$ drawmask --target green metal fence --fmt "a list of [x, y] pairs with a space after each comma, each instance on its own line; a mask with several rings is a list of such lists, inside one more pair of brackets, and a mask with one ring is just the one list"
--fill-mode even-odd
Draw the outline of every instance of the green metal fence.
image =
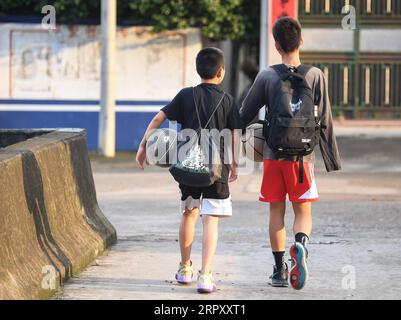
[[334, 111], [341, 112], [345, 112], [356, 117], [363, 115], [376, 114], [385, 112], [397, 115], [401, 112], [401, 63], [368, 63], [356, 64], [352, 62], [344, 63], [327, 63], [308, 61], [312, 64], [320, 68], [324, 72], [326, 80], [328, 84], [330, 98]]
[[330, 52], [311, 52], [303, 53], [303, 61], [320, 67], [325, 74], [329, 87], [329, 92], [334, 110], [338, 112], [344, 112], [355, 117], [366, 115], [375, 115], [387, 113], [399, 117], [401, 113], [401, 53], [386, 53], [380, 52], [374, 53], [360, 52], [360, 30], [380, 26], [380, 28], [401, 28], [401, 0], [300, 0], [298, 4], [299, 12], [299, 18], [303, 26], [309, 28], [339, 28], [344, 16], [341, 12], [344, 5], [351, 5], [355, 7], [357, 15], [357, 27], [354, 31], [354, 50], [348, 53]]
[[346, 5], [353, 5], [360, 20], [360, 26], [373, 26], [378, 24], [383, 25], [396, 25], [400, 26], [401, 16], [401, 0], [299, 0], [298, 4], [299, 10], [299, 17], [305, 27], [306, 26], [320, 24], [324, 23], [326, 27], [334, 24], [338, 25], [344, 16], [342, 13], [342, 8]]

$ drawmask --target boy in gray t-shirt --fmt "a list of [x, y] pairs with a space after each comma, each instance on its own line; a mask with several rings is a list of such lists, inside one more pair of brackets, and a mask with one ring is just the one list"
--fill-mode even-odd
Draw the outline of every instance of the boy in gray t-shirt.
[[[287, 193], [292, 204], [295, 215], [294, 227], [295, 243], [290, 250], [292, 261], [290, 276], [291, 285], [296, 289], [302, 289], [307, 281], [308, 275], [306, 261], [308, 254], [306, 246], [312, 231], [312, 222], [311, 203], [319, 200], [314, 175], [314, 153], [304, 158], [303, 178], [300, 179], [300, 165], [294, 157], [277, 158], [274, 152], [265, 143], [264, 154], [264, 173], [260, 201], [270, 203], [270, 214], [269, 233], [275, 264], [272, 277], [272, 285], [278, 287], [287, 287], [289, 274], [288, 267], [284, 261], [286, 242], [286, 234], [284, 221]], [[322, 156], [328, 172], [341, 169], [340, 158], [334, 133], [331, 110], [326, 80], [321, 70], [312, 66], [305, 75], [305, 80], [312, 90], [313, 97], [318, 107], [318, 117], [321, 123], [319, 142]], [[281, 89], [281, 78], [274, 68], [270, 67], [261, 71], [258, 76], [244, 101], [240, 112], [242, 120], [245, 126], [249, 125], [262, 107], [266, 106], [270, 112], [274, 107], [274, 102]], [[301, 64], [299, 53], [299, 48], [302, 43], [301, 26], [297, 21], [291, 18], [285, 17], [278, 20], [273, 27], [273, 32], [276, 48], [282, 57], [283, 65], [292, 70], [297, 70]]]

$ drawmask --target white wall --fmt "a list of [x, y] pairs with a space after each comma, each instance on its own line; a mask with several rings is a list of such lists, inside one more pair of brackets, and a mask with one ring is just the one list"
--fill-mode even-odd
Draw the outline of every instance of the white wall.
[[[92, 26], [81, 26], [70, 28], [62, 25], [55, 31], [43, 31], [39, 25], [29, 24], [0, 24], [0, 99], [99, 99], [100, 81], [100, 28]], [[199, 82], [195, 67], [195, 56], [201, 48], [200, 30], [194, 29], [156, 34], [151, 33], [149, 28], [140, 27], [118, 28], [117, 43], [117, 99], [122, 100], [170, 100], [182, 87], [193, 85]]]
[[302, 47], [302, 51], [332, 52], [350, 52], [354, 50], [354, 32], [348, 30], [327, 28], [303, 28], [303, 35], [304, 43]]
[[[355, 32], [341, 29], [325, 28], [304, 28], [303, 31], [304, 44], [301, 49], [306, 52], [352, 52], [354, 49], [354, 33]], [[360, 48], [361, 52], [383, 52], [394, 53], [401, 52], [401, 29], [362, 29], [360, 36]]]
[[401, 29], [365, 29], [361, 31], [361, 50], [365, 52], [401, 52]]

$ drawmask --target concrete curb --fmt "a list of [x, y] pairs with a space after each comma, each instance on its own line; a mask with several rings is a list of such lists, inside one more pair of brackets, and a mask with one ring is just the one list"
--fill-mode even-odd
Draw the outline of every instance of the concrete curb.
[[0, 132], [0, 161], [0, 247], [0, 299], [43, 299], [51, 297], [60, 287], [64, 281], [78, 273], [96, 259], [105, 249], [116, 241], [116, 231], [100, 210], [97, 201], [95, 188], [86, 143], [86, 134], [84, 130], [31, 131], [18, 130]]
[[401, 138], [401, 128], [397, 130], [396, 128], [347, 128], [335, 127], [335, 132], [337, 137], [342, 138], [355, 138], [366, 139], [373, 138], [371, 139], [377, 138], [390, 139], [397, 138]]
[[359, 120], [349, 120], [347, 121], [339, 122], [335, 122], [335, 132], [338, 137], [345, 137], [349, 138], [352, 137], [364, 139], [373, 138], [384, 138], [382, 139], [401, 138], [401, 120], [371, 120], [367, 121]]

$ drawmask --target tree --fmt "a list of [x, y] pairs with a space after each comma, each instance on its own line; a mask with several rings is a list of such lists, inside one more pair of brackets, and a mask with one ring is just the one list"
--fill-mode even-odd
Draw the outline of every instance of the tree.
[[77, 23], [85, 19], [93, 19], [100, 20], [100, 0], [55, 0], [51, 1], [43, 0], [0, 0], [0, 15], [25, 16], [33, 17], [41, 15], [41, 10], [44, 5], [53, 5], [56, 9], [58, 21], [69, 24]]
[[241, 14], [241, 0], [229, 0], [225, 1], [215, 0], [172, 0], [168, 1], [158, 0], [145, 0], [141, 1], [130, 1], [130, 7], [134, 12], [138, 12], [149, 19], [150, 24], [154, 26], [155, 31], [160, 31], [168, 29], [178, 29], [196, 26], [200, 27], [204, 36], [213, 40], [218, 40], [223, 38], [238, 39], [245, 35], [245, 25], [243, 16]]
[[[259, 0], [118, 0], [118, 17], [120, 22], [128, 21], [134, 24], [144, 24], [153, 26], [155, 32], [160, 31], [193, 27], [201, 28], [203, 36], [211, 40], [222, 40], [227, 39], [244, 41], [254, 39], [258, 33], [259, 13]], [[99, 22], [100, 14], [100, 0], [55, 0], [51, 1], [41, 0], [0, 0], [0, 15], [39, 15], [43, 6], [47, 4], [55, 5], [58, 19], [61, 23], [74, 24], [86, 19], [95, 19]]]

